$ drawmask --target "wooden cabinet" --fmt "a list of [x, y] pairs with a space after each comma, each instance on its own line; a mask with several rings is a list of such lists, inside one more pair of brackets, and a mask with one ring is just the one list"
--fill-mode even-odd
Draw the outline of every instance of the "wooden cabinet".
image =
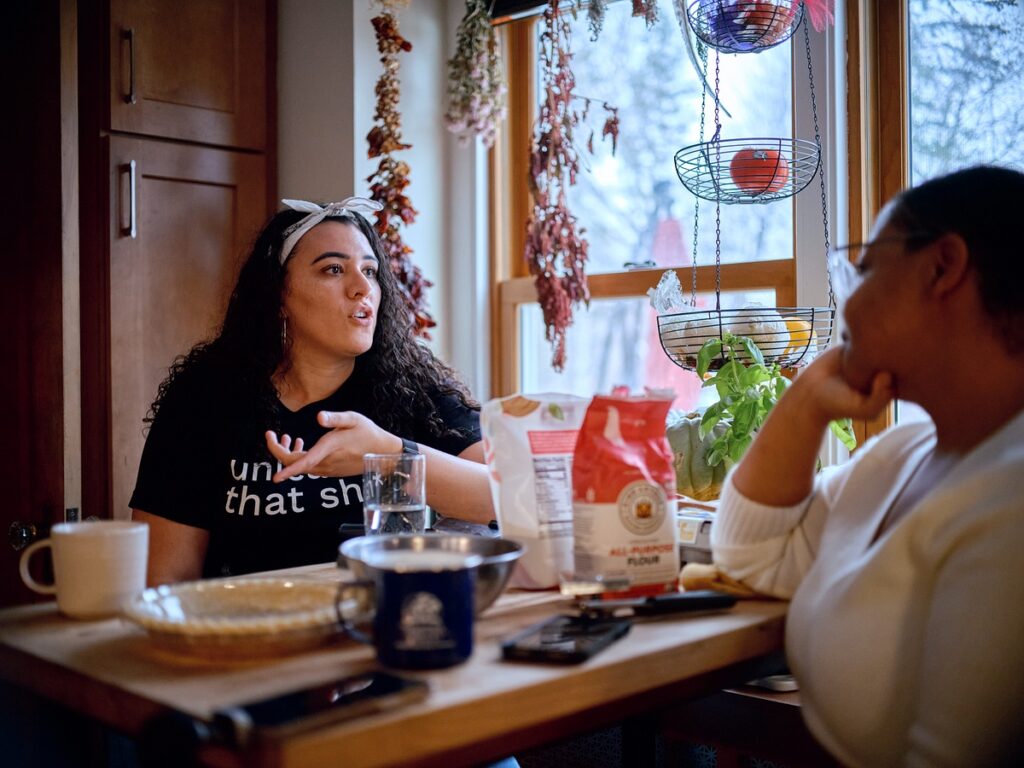
[[270, 212], [274, 179], [274, 95], [276, 2], [270, 0], [79, 0], [81, 125], [82, 515], [126, 517], [145, 437], [143, 421], [173, 360], [216, 332], [242, 258]]
[[267, 32], [265, 0], [111, 0], [109, 31], [109, 129], [113, 131], [164, 137], [208, 144], [263, 150], [266, 144], [266, 110]]
[[212, 337], [221, 323], [238, 267], [265, 218], [265, 176], [263, 158], [257, 155], [143, 139], [116, 137], [110, 139], [110, 219], [109, 223], [111, 452], [112, 456], [112, 509], [124, 515], [134, 484], [144, 441], [144, 418], [172, 361], [200, 340]]
[[[74, 92], [74, 76], [65, 84], [65, 67], [73, 71], [73, 49], [70, 58], [65, 46], [72, 24], [57, 3], [24, 3], [5, 7], [4, 45], [0, 46], [0, 72], [4, 72], [5, 117], [2, 122], [4, 243], [0, 251], [0, 347], [0, 421], [4, 426], [4, 445], [0, 467], [0, 485], [4, 490], [0, 516], [0, 607], [40, 598], [23, 586], [19, 573], [20, 547], [45, 534], [52, 523], [63, 519], [65, 504], [75, 505], [72, 473], [65, 474], [65, 452], [77, 454], [73, 435], [65, 435], [65, 375], [75, 381], [64, 353], [77, 322], [73, 302], [66, 297], [62, 277], [69, 273], [77, 281], [77, 268], [73, 262], [75, 223], [70, 201], [78, 189], [65, 181], [68, 175], [61, 162], [64, 150], [75, 147], [74, 117], [61, 97]], [[4, 716], [5, 692], [0, 688], [0, 717]], [[46, 556], [36, 556], [32, 563], [41, 568]]]

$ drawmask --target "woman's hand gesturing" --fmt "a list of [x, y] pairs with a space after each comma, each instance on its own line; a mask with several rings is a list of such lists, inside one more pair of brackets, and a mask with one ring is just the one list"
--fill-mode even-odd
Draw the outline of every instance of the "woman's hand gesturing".
[[274, 475], [273, 480], [279, 482], [298, 475], [310, 473], [321, 476], [341, 477], [361, 474], [363, 470], [363, 456], [367, 453], [401, 452], [402, 447], [401, 440], [378, 426], [370, 419], [356, 412], [335, 412], [321, 411], [317, 417], [319, 425], [332, 429], [307, 451], [303, 449], [301, 438], [293, 446], [290, 436], [267, 431], [265, 435], [269, 451], [285, 468]]

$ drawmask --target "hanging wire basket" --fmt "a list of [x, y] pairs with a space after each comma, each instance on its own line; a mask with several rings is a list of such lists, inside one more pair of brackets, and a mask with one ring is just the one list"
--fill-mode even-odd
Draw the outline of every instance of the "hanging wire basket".
[[790, 38], [802, 19], [804, 6], [801, 0], [696, 0], [687, 7], [688, 20], [697, 37], [708, 46], [727, 53], [738, 53], [759, 52], [775, 46]]
[[[725, 331], [751, 339], [763, 353], [766, 366], [775, 363], [784, 368], [798, 368], [807, 364], [830, 344], [835, 312], [831, 307], [750, 307], [737, 309], [699, 310], [658, 316], [659, 336], [663, 350], [676, 365], [688, 370], [696, 370], [698, 354], [705, 341], [721, 338]], [[723, 354], [711, 361], [710, 370], [717, 370], [728, 360]]]
[[806, 187], [814, 177], [820, 167], [820, 152], [816, 141], [794, 138], [736, 138], [732, 139], [717, 139], [684, 147], [675, 154], [675, 165], [678, 176], [686, 188], [695, 195], [706, 200], [730, 204], [761, 203], [792, 196]]

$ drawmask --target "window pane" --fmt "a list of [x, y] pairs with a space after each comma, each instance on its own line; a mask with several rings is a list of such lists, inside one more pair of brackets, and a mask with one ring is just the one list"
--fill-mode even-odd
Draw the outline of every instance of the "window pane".
[[[648, 30], [642, 18], [631, 18], [631, 2], [609, 3], [599, 40], [591, 42], [586, 13], [579, 13], [572, 32], [572, 69], [577, 82], [576, 94], [594, 99], [585, 125], [577, 126], [575, 137], [581, 148], [594, 130], [594, 155], [581, 152], [582, 171], [569, 193], [569, 204], [590, 241], [589, 273], [620, 271], [625, 263], [652, 260], [659, 266], [681, 266], [692, 262], [695, 198], [677, 179], [673, 159], [677, 150], [700, 140], [701, 88], [670, 2], [659, 2], [659, 21]], [[721, 115], [723, 138], [792, 136], [791, 44], [787, 42], [759, 54], [721, 55], [720, 92], [722, 103], [733, 116]], [[793, 257], [793, 206], [789, 199], [767, 204], [721, 206], [722, 261], [727, 263]], [[701, 200], [697, 264], [715, 263], [715, 205]], [[620, 130], [617, 152], [613, 158], [609, 141], [600, 139], [605, 115], [599, 104], [605, 100], [619, 108]], [[714, 101], [707, 98], [705, 141], [714, 133]], [[713, 84], [715, 55], [710, 53], [708, 79]]]
[[[688, 409], [697, 406], [701, 388], [696, 374], [678, 367], [667, 356], [660, 345], [656, 315], [647, 297], [593, 299], [588, 309], [578, 310], [567, 336], [567, 355], [570, 362], [562, 374], [554, 372], [550, 365], [551, 346], [544, 340], [544, 327], [539, 305], [531, 304], [520, 306], [520, 327], [523, 350], [521, 361], [521, 392], [565, 392], [588, 397], [596, 393], [609, 393], [614, 386], [625, 385], [635, 392], [642, 392], [644, 387], [675, 389], [677, 397], [674, 407]], [[722, 293], [722, 308], [738, 308], [755, 302], [763, 306], [773, 306], [776, 298], [773, 290]], [[698, 308], [714, 308], [714, 296], [698, 294]]]
[[993, 2], [989, 0], [909, 0], [910, 57], [910, 137], [911, 179], [913, 184], [976, 163], [993, 163], [1024, 168], [1024, 87], [1019, 68], [1024, 56], [1024, 3]]
[[[993, 2], [989, 0], [909, 0], [910, 137], [911, 181], [914, 185], [936, 176], [979, 163], [992, 163], [1024, 169], [1024, 80], [1020, 76], [1020, 61], [1024, 59], [1024, 3]], [[911, 403], [897, 402], [896, 420], [903, 423], [928, 418], [921, 408]]]

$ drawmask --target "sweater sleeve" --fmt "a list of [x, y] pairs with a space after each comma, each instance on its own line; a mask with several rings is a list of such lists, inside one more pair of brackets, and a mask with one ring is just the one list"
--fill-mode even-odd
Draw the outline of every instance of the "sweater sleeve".
[[758, 503], [746, 497], [737, 490], [730, 474], [726, 482], [711, 533], [711, 540], [714, 562], [724, 572], [760, 593], [786, 599], [790, 599], [813, 562], [821, 525], [809, 525], [810, 521], [822, 518], [827, 511], [823, 509], [821, 496], [816, 491], [798, 504], [787, 507], [774, 507]]
[[735, 487], [732, 474], [727, 478], [711, 533], [713, 560], [722, 571], [760, 593], [789, 600], [815, 560], [828, 518], [853, 474], [866, 464], [868, 470], [879, 463], [891, 462], [896, 453], [918, 430], [904, 428], [902, 437], [897, 429], [872, 438], [845, 464], [825, 468], [816, 475], [811, 493], [802, 501], [790, 507], [773, 507], [745, 498]]

